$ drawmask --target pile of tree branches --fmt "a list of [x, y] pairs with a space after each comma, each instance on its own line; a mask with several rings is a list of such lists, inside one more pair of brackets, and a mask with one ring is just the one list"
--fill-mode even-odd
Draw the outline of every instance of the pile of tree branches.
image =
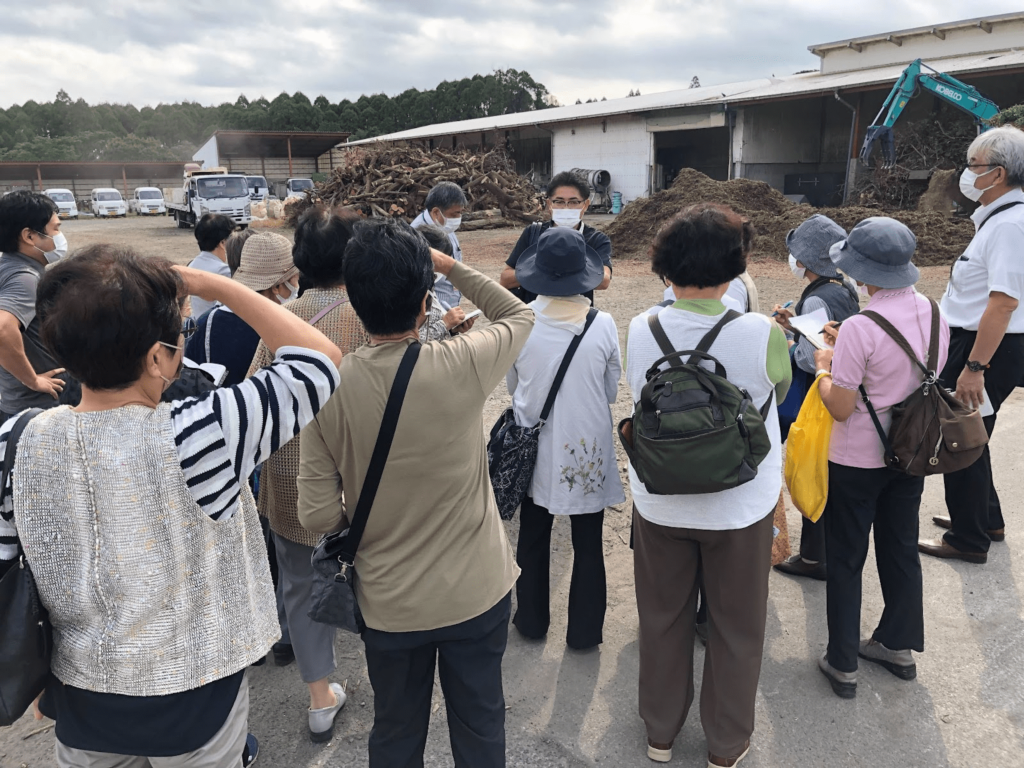
[[[320, 201], [333, 207], [355, 207], [366, 216], [414, 218], [424, 209], [427, 194], [438, 182], [449, 181], [458, 184], [465, 192], [468, 202], [464, 215], [465, 229], [519, 225], [541, 220], [543, 197], [526, 178], [517, 173], [512, 162], [502, 148], [494, 148], [479, 153], [460, 148], [455, 150], [437, 149], [430, 151], [417, 147], [375, 144], [348, 150], [345, 165], [334, 169], [328, 181], [319, 184], [301, 200], [287, 206], [288, 223], [294, 226], [304, 210]], [[477, 220], [480, 226], [469, 226]]]
[[883, 168], [878, 165], [872, 170], [862, 169], [850, 197], [850, 204], [880, 209], [886, 211], [916, 209], [920, 199], [927, 189], [927, 178], [911, 179], [911, 171], [949, 170], [962, 167], [966, 162], [966, 151], [978, 132], [971, 119], [959, 114], [946, 114], [937, 119], [921, 120], [898, 125], [895, 129], [896, 163], [893, 168]]

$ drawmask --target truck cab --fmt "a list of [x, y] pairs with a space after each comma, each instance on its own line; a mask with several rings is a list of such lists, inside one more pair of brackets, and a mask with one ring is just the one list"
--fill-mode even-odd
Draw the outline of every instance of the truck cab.
[[140, 187], [135, 190], [132, 198], [129, 203], [130, 208], [137, 216], [148, 215], [166, 215], [167, 211], [164, 202], [163, 194], [158, 188], [152, 187]]
[[58, 188], [44, 190], [44, 194], [50, 198], [58, 207], [58, 214], [61, 219], [69, 218], [74, 219], [79, 219], [79, 211], [73, 194], [70, 190]]
[[173, 190], [171, 199], [166, 201], [166, 207], [172, 213], [179, 228], [194, 227], [200, 218], [209, 213], [226, 215], [244, 228], [252, 221], [250, 191], [246, 175], [229, 173], [224, 168], [213, 168], [208, 170], [186, 170], [182, 188]]
[[286, 181], [285, 190], [285, 199], [303, 197], [306, 191], [315, 189], [312, 179], [306, 178], [291, 178]]
[[269, 186], [265, 176], [246, 176], [246, 180], [249, 188], [251, 202], [263, 202], [269, 197]]
[[127, 216], [127, 208], [119, 190], [112, 188], [96, 188], [92, 190], [90, 199], [92, 214], [98, 218], [123, 217]]

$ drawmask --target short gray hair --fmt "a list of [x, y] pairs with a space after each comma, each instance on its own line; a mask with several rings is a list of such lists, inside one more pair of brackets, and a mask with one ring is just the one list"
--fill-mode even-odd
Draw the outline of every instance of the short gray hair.
[[1009, 185], [1019, 187], [1024, 185], [1024, 131], [1012, 126], [1003, 126], [982, 133], [972, 142], [968, 150], [968, 159], [972, 158], [983, 157], [987, 163], [1006, 168]]
[[426, 196], [425, 207], [428, 211], [438, 208], [443, 212], [455, 205], [467, 205], [467, 199], [464, 192], [458, 184], [448, 181], [444, 181], [433, 187]]

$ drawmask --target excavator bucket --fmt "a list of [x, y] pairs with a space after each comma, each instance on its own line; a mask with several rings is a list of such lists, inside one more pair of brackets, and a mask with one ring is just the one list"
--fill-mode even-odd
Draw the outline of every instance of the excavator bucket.
[[881, 159], [881, 168], [892, 168], [896, 162], [895, 142], [892, 128], [887, 126], [869, 126], [867, 130], [863, 146], [860, 153], [860, 159], [863, 164], [868, 165], [875, 143], [879, 144]]

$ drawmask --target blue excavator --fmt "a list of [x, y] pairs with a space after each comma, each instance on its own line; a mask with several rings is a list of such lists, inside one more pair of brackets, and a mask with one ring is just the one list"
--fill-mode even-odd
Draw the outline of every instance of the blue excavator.
[[909, 101], [924, 90], [972, 116], [981, 132], [992, 127], [989, 121], [999, 113], [1000, 109], [995, 103], [985, 97], [975, 88], [924, 64], [921, 59], [917, 59], [905, 69], [885, 101], [873, 124], [868, 127], [860, 155], [861, 162], [867, 165], [875, 145], [879, 144], [883, 168], [889, 168], [896, 164], [896, 153], [893, 126], [901, 115]]

